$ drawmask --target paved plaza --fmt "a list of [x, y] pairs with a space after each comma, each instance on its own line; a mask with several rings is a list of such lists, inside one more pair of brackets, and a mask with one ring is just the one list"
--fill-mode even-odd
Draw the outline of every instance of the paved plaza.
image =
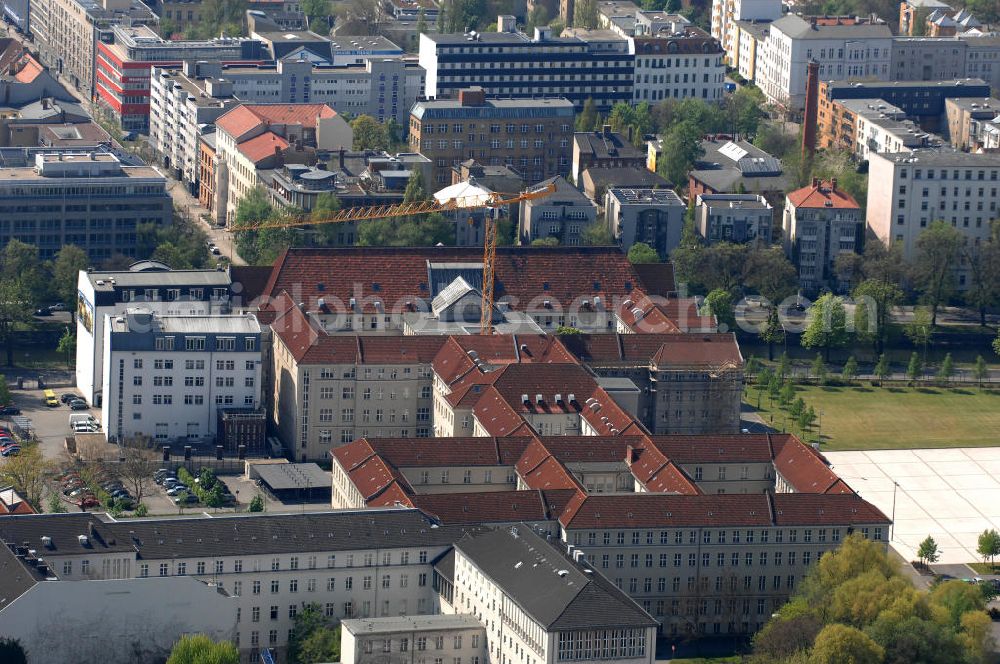
[[978, 535], [987, 528], [1000, 529], [1000, 453], [1000, 447], [975, 448], [850, 451], [825, 453], [835, 472], [863, 497], [891, 517], [895, 501], [895, 522], [892, 545], [906, 560], [915, 560], [919, 542], [931, 534], [939, 546], [942, 564], [967, 563], [981, 560], [976, 553]]

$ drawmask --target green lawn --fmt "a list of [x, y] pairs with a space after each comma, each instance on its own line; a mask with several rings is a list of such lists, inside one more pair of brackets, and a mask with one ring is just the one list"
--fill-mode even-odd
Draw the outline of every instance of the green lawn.
[[[1000, 391], [982, 391], [971, 388], [897, 388], [796, 386], [796, 397], [800, 397], [820, 415], [819, 420], [804, 437], [812, 442], [821, 432], [823, 449], [836, 450], [978, 446], [993, 446], [997, 444], [997, 433], [1000, 429]], [[775, 401], [773, 408], [768, 407], [769, 400], [766, 392], [761, 399], [760, 414], [764, 421], [779, 430], [784, 427], [794, 433], [801, 435], [797, 427]], [[749, 389], [745, 397], [750, 406], [756, 406], [757, 390]]]
[[1000, 564], [996, 565], [992, 565], [988, 563], [976, 562], [972, 563], [967, 563], [967, 565], [979, 574], [987, 574], [991, 575], [996, 574], [1000, 571]]

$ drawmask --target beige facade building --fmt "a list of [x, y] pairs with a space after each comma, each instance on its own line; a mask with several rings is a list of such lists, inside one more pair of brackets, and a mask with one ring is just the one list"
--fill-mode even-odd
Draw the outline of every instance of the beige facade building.
[[811, 186], [787, 193], [783, 215], [783, 226], [786, 252], [798, 270], [801, 288], [808, 292], [814, 292], [825, 286], [841, 291], [847, 287], [845, 276], [836, 271], [836, 259], [839, 254], [857, 252], [863, 238], [863, 221], [860, 207], [851, 195], [838, 188], [836, 179], [825, 181], [814, 179]]

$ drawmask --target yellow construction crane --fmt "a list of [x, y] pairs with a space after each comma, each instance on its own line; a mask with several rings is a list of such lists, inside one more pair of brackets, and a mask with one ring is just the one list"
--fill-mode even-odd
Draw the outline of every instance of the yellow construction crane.
[[[489, 192], [457, 197], [443, 201], [432, 200], [375, 206], [347, 208], [320, 218], [298, 215], [290, 215], [226, 227], [228, 232], [256, 231], [260, 230], [405, 217], [414, 215], [486, 208], [497, 209], [523, 201], [539, 199], [557, 191], [555, 183], [551, 182], [542, 187], [518, 193]], [[493, 215], [485, 215], [483, 265], [483, 279], [480, 330], [480, 334], [489, 335], [493, 333], [492, 314], [494, 303], [494, 290], [497, 237], [497, 222]]]

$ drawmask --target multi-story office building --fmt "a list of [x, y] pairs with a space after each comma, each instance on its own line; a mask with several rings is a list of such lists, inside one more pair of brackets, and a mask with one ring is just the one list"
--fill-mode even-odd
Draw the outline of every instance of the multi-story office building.
[[184, 60], [204, 60], [234, 63], [260, 63], [269, 58], [262, 42], [253, 39], [221, 38], [208, 41], [166, 41], [146, 26], [125, 27], [116, 25], [109, 32], [110, 40], [98, 42], [96, 66], [96, 96], [109, 108], [125, 130], [145, 133], [149, 131], [151, 72], [153, 67], [180, 66]]
[[232, 279], [228, 272], [215, 270], [170, 270], [168, 266], [152, 261], [140, 261], [127, 271], [81, 271], [78, 278], [78, 289], [76, 325], [77, 348], [76, 361], [76, 385], [87, 401], [96, 406], [102, 405], [104, 377], [104, 343], [107, 321], [124, 315], [129, 308], [138, 306], [163, 316], [202, 316], [231, 313], [233, 306], [239, 307], [243, 301], [233, 299]]
[[367, 664], [377, 657], [391, 658], [394, 653], [404, 657], [413, 647], [419, 652], [430, 652], [444, 661], [477, 664], [487, 661], [485, 629], [476, 616], [467, 614], [450, 615], [439, 614], [427, 616], [404, 616], [380, 618], [362, 618], [342, 620], [340, 624], [341, 634], [340, 663], [345, 664]]
[[506, 166], [520, 173], [526, 184], [532, 184], [543, 179], [566, 173], [569, 167], [575, 115], [573, 103], [565, 98], [531, 99], [487, 99], [483, 88], [461, 89], [456, 100], [440, 99], [418, 101], [411, 110], [409, 121], [409, 141], [411, 147], [433, 161], [433, 183], [443, 186], [451, 182], [451, 169], [470, 158], [492, 166]]
[[808, 292], [815, 292], [825, 286], [839, 291], [848, 287], [848, 275], [838, 274], [836, 267], [836, 256], [846, 253], [857, 253], [863, 240], [864, 226], [860, 207], [851, 195], [838, 188], [836, 179], [825, 181], [814, 179], [811, 186], [790, 192], [786, 196], [783, 225], [786, 252], [798, 269], [801, 288]]
[[523, 244], [529, 244], [536, 239], [555, 238], [561, 245], [578, 245], [582, 243], [582, 233], [590, 225], [596, 222], [597, 214], [597, 206], [579, 190], [572, 186], [561, 176], [539, 183], [540, 186], [555, 185], [555, 191], [542, 198], [523, 201], [520, 204], [519, 221], [520, 225], [519, 235]]
[[138, 0], [40, 0], [31, 4], [31, 29], [43, 62], [64, 77], [90, 99], [95, 93], [95, 58], [97, 45], [102, 34], [113, 25], [126, 23], [136, 26], [156, 23], [157, 18], [149, 7]]
[[610, 232], [626, 253], [636, 241], [645, 243], [656, 251], [664, 260], [680, 241], [687, 206], [672, 189], [611, 188], [607, 192], [605, 202], [606, 221]]
[[13, 239], [37, 246], [42, 260], [51, 259], [63, 245], [72, 244], [79, 246], [95, 261], [106, 259], [115, 254], [134, 255], [137, 243], [136, 229], [142, 224], [165, 225], [171, 223], [173, 208], [164, 177], [152, 167], [125, 165], [111, 153], [41, 151], [36, 148], [31, 153], [32, 166], [0, 168], [0, 247]]
[[963, 40], [928, 37], [896, 37], [892, 43], [890, 71], [892, 80], [903, 81], [942, 81], [958, 79], [966, 76], [967, 43]]
[[[175, 625], [189, 625], [188, 615], [204, 620], [204, 629], [232, 640], [245, 664], [259, 663], [261, 650], [270, 649], [278, 661], [284, 661], [289, 632], [303, 603], [319, 603], [327, 620], [432, 614], [438, 612], [439, 602], [433, 588], [433, 562], [449, 551], [468, 529], [439, 523], [416, 510], [389, 509], [376, 511], [330, 512], [275, 515], [255, 515], [133, 520], [127, 523], [107, 522], [91, 514], [38, 515], [5, 517], [0, 533], [4, 550], [17, 546], [24, 556], [43, 557], [54, 586], [81, 586], [96, 603], [85, 607], [74, 601], [78, 614], [67, 614], [59, 633], [73, 635], [77, 625], [86, 625], [79, 635], [86, 645], [101, 623], [88, 623], [87, 615], [102, 621], [106, 615], [117, 615], [116, 604], [123, 604], [146, 616], [129, 592], [155, 604], [150, 615], [162, 616], [156, 632], [172, 633]], [[106, 637], [96, 659], [127, 664], [135, 646], [123, 637], [147, 633], [147, 620], [137, 625], [125, 620], [120, 634]], [[54, 664], [78, 659], [85, 644], [45, 641], [53, 656], [38, 661]], [[12, 620], [29, 640], [23, 644], [34, 652], [42, 652], [37, 619], [28, 626]], [[60, 615], [58, 592], [44, 596], [50, 604], [38, 604], [45, 615]], [[149, 642], [170, 649], [157, 634], [151, 632]], [[117, 590], [120, 594], [98, 592], [100, 583]], [[198, 600], [218, 614], [203, 613]], [[121, 638], [121, 648], [106, 647]], [[200, 621], [190, 631], [203, 630]], [[197, 594], [197, 585], [207, 590]]]
[[820, 79], [824, 81], [872, 80], [887, 81], [891, 79], [890, 68], [892, 34], [887, 24], [854, 17], [811, 18], [807, 20], [795, 14], [788, 14], [770, 23], [766, 40], [757, 48], [756, 82], [770, 102], [795, 110], [802, 110], [805, 104], [807, 63], [811, 60], [818, 61]]
[[151, 438], [158, 443], [183, 441], [202, 442], [215, 439], [220, 409], [257, 410], [261, 403], [262, 351], [261, 329], [254, 315], [165, 316], [155, 314], [138, 304], [120, 316], [109, 316], [105, 322], [103, 363], [102, 414], [108, 440], [121, 442], [138, 436]]
[[639, 36], [629, 39], [630, 50], [635, 56], [633, 103], [646, 101], [652, 103], [666, 99], [696, 98], [718, 103], [723, 97], [725, 73], [722, 48], [718, 40], [696, 27], [682, 26], [680, 30], [646, 36]]
[[[537, 531], [554, 534], [578, 561], [625, 592], [659, 623], [658, 632], [668, 636], [754, 632], [791, 596], [815, 562], [853, 532], [886, 546], [891, 521], [833, 473], [820, 454], [789, 434], [747, 435], [665, 436], [638, 434], [630, 438], [530, 436], [498, 439], [457, 438], [420, 441], [362, 439], [333, 452], [333, 494], [336, 507], [431, 504], [445, 523], [501, 522], [520, 510]], [[435, 565], [436, 587], [449, 607], [460, 591], [449, 554]], [[545, 496], [547, 510], [539, 511], [525, 492], [533, 490]], [[508, 570], [519, 557], [504, 554], [500, 542], [492, 543]], [[454, 555], [461, 556], [461, 540]]]
[[454, 97], [471, 83], [482, 86], [488, 97], [511, 98], [565, 97], [579, 109], [591, 98], [599, 109], [607, 110], [618, 101], [633, 101], [634, 55], [629, 52], [628, 42], [624, 39], [589, 43], [576, 37], [557, 37], [546, 27], [536, 28], [533, 38], [515, 30], [512, 20], [505, 21], [500, 16], [500, 26], [509, 27], [509, 31], [474, 33], [471, 39], [463, 34], [423, 34], [420, 38], [419, 61], [426, 71], [425, 96], [435, 98]]
[[771, 242], [774, 210], [765, 197], [755, 194], [702, 194], [697, 196], [695, 210], [695, 225], [701, 237], [710, 244], [720, 241], [742, 243], [758, 241], [767, 244]]
[[[991, 221], [999, 217], [997, 208], [1000, 191], [1000, 155], [993, 153], [982, 154], [958, 152], [950, 148], [926, 148], [906, 153], [872, 154], [869, 164], [869, 190], [866, 211], [868, 229], [886, 245], [900, 245], [905, 260], [912, 261], [918, 254], [917, 239], [930, 223], [939, 220], [949, 223], [961, 233], [967, 245], [973, 247], [991, 236]], [[960, 289], [966, 288], [970, 282], [967, 265], [963, 262], [956, 268], [957, 284]]]
[[886, 152], [906, 152], [940, 142], [934, 135], [925, 132], [911, 120], [900, 120], [863, 113], [857, 116], [857, 131], [855, 143], [855, 155], [859, 161], [868, 161], [871, 154]]

